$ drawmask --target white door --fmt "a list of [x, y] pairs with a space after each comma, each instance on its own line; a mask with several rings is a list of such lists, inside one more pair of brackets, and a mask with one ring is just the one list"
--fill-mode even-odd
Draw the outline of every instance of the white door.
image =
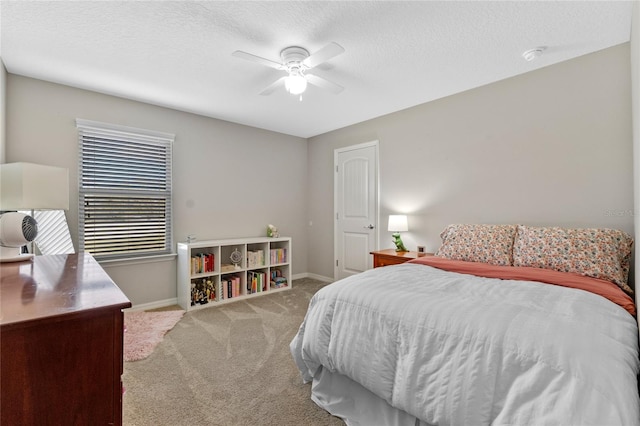
[[335, 150], [334, 156], [335, 174], [334, 185], [335, 227], [335, 262], [334, 276], [336, 280], [359, 273], [372, 267], [372, 257], [369, 253], [377, 248], [378, 234], [378, 141], [367, 143]]

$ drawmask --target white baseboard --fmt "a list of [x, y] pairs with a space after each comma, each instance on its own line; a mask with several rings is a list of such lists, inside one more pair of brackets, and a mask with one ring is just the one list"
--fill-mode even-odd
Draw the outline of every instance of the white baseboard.
[[329, 283], [333, 282], [334, 280], [333, 278], [311, 273], [303, 273], [301, 274], [297, 274], [293, 275], [292, 280], [304, 278], [310, 278]]
[[130, 308], [124, 310], [126, 311], [138, 311], [155, 309], [170, 306], [177, 305], [178, 303], [177, 298], [172, 298], [170, 299], [166, 299], [142, 304], [134, 305]]
[[[177, 298], [173, 298], [141, 304], [134, 305], [130, 308], [124, 310], [126, 311], [139, 311], [155, 309], [176, 305], [178, 304]], [[329, 283], [333, 282], [335, 280], [333, 278], [327, 277], [320, 275], [309, 273], [303, 273], [299, 274], [295, 274], [292, 276], [292, 280], [300, 279], [305, 278], [310, 278]]]

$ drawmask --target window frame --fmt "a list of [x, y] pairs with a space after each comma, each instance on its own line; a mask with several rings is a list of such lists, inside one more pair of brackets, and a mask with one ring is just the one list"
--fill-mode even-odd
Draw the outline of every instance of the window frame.
[[[174, 254], [173, 241], [173, 184], [172, 180], [173, 170], [172, 158], [175, 135], [161, 132], [81, 119], [77, 118], [76, 123], [78, 134], [78, 251], [88, 251], [99, 261], [113, 261], [142, 259]], [[136, 199], [157, 200], [160, 208], [146, 208], [144, 212], [164, 212], [163, 220], [154, 229], [157, 235], [164, 234], [158, 241], [163, 243], [163, 248], [141, 249], [118, 249], [115, 241], [109, 252], [97, 252], [95, 238], [93, 243], [88, 240], [86, 209], [85, 205], [88, 200], [101, 198], [108, 207], [110, 199], [115, 197], [125, 199], [130, 196], [132, 202]], [[154, 164], [164, 164], [164, 169], [154, 173], [155, 177], [165, 175], [164, 179], [155, 179], [155, 183], [138, 185], [134, 180], [131, 165], [125, 166], [121, 164], [114, 169], [114, 176], [120, 171], [130, 175], [132, 179], [114, 177], [114, 180], [91, 184], [85, 172], [92, 167], [97, 170], [101, 169], [100, 161], [94, 158], [95, 162], [87, 162], [86, 151], [90, 151], [91, 146], [100, 146], [100, 139], [104, 139], [104, 144], [113, 143], [123, 148], [109, 152], [116, 152], [120, 160], [126, 159], [123, 152], [145, 146], [147, 151], [159, 153], [162, 159]], [[142, 225], [138, 222], [133, 228], [139, 238], [142, 234]], [[128, 220], [114, 223], [114, 232]], [[143, 175], [152, 173], [142, 168], [137, 168]], [[131, 214], [134, 210], [126, 210], [123, 216], [127, 213]], [[157, 151], [153, 150], [150, 146], [157, 146]], [[107, 224], [109, 220], [105, 219], [103, 223]]]

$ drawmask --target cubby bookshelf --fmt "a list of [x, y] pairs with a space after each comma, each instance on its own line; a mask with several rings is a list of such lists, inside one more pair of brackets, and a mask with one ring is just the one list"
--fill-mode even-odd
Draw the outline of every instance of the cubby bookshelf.
[[212, 240], [177, 244], [178, 257], [177, 278], [177, 287], [178, 304], [187, 311], [219, 305], [275, 292], [291, 289], [291, 237], [258, 237], [254, 238]]

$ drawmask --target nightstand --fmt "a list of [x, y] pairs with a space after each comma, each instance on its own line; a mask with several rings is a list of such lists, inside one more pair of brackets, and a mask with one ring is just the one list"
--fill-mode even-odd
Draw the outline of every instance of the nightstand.
[[398, 252], [394, 249], [386, 249], [382, 250], [370, 252], [373, 256], [373, 262], [374, 268], [379, 267], [398, 264], [404, 263], [411, 260], [419, 257], [428, 256], [432, 256], [434, 253], [419, 253], [415, 251]]

